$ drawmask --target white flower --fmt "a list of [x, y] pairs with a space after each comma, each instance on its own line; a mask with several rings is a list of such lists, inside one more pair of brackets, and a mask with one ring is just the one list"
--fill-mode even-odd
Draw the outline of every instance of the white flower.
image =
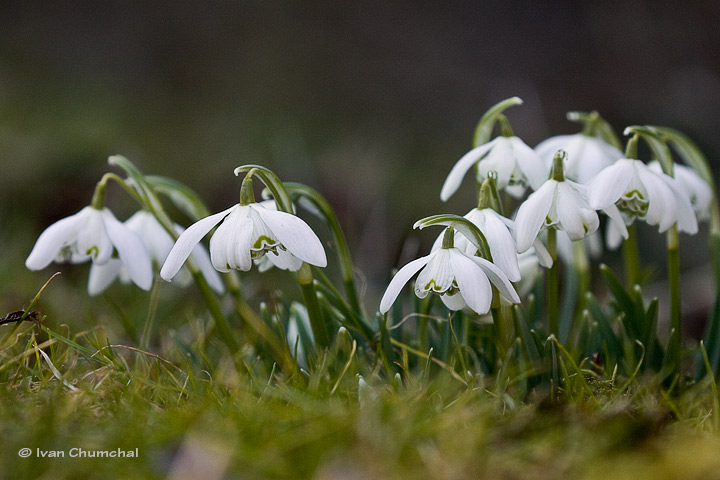
[[[161, 266], [166, 259], [174, 244], [174, 240], [151, 213], [141, 209], [124, 222], [125, 226], [140, 238], [154, 265]], [[112, 259], [103, 265], [93, 264], [90, 270], [88, 290], [91, 295], [96, 295], [102, 292], [117, 279], [124, 283], [128, 283], [129, 277], [122, 263], [116, 259]], [[192, 256], [209, 285], [214, 291], [220, 294], [224, 293], [224, 286], [222, 280], [211, 264], [208, 253], [202, 245], [198, 244], [193, 249]], [[181, 285], [186, 285], [192, 280], [189, 271], [183, 266], [176, 278]], [[181, 234], [184, 230], [181, 226], [175, 225], [176, 233]]]
[[481, 257], [469, 256], [457, 248], [439, 248], [426, 256], [412, 261], [400, 269], [391, 281], [380, 303], [380, 312], [384, 314], [390, 309], [403, 287], [415, 273], [422, 269], [415, 284], [415, 292], [418, 297], [425, 298], [429, 291], [438, 294], [445, 305], [451, 310], [460, 310], [466, 306], [481, 315], [489, 311], [492, 299], [491, 282], [495, 285], [502, 296], [515, 303], [519, 303], [520, 299], [506, 275], [495, 265]]
[[[692, 168], [676, 163], [673, 168], [674, 177], [683, 188], [688, 195], [698, 220], [705, 220], [709, 219], [713, 193], [711, 188], [699, 174]], [[648, 167], [658, 173], [663, 173], [661, 165], [658, 161], [653, 161], [648, 163]]]
[[[587, 200], [587, 187], [569, 180], [559, 181], [551, 179], [544, 183], [542, 187], [529, 196], [527, 200], [520, 205], [515, 221], [516, 227], [515, 231], [516, 243], [518, 252], [523, 252], [529, 248], [535, 240], [542, 227], [551, 227], [565, 231], [571, 240], [579, 240], [594, 232], [599, 227], [599, 219], [594, 208], [590, 207]], [[604, 210], [614, 222], [618, 223], [621, 230], [626, 228], [616, 208], [611, 204]], [[623, 233], [627, 237], [627, 230]]]
[[[301, 267], [302, 261], [286, 251], [281, 251], [276, 255], [264, 255], [257, 258], [253, 258], [253, 261], [258, 268], [258, 272], [266, 272], [274, 266], [276, 266], [281, 269], [296, 271]], [[258, 202], [258, 205], [277, 212], [277, 205], [275, 201], [271, 199]], [[306, 203], [310, 205], [317, 210], [311, 202]], [[294, 205], [293, 206], [293, 212], [295, 212]], [[318, 216], [323, 217], [319, 213]], [[316, 213], [311, 211], [314, 215]]]
[[247, 205], [236, 205], [226, 210], [203, 219], [190, 226], [179, 238], [168, 256], [160, 272], [161, 277], [168, 281], [176, 274], [195, 246], [213, 227], [222, 222], [210, 240], [210, 253], [212, 264], [218, 271], [225, 272], [235, 269], [246, 271], [251, 268], [253, 258], [259, 258], [267, 254], [271, 262], [279, 268], [297, 271], [304, 262], [323, 267], [327, 264], [325, 252], [319, 239], [308, 225], [301, 219], [289, 213], [267, 209], [255, 203]]
[[568, 178], [579, 183], [585, 184], [604, 168], [611, 165], [618, 159], [623, 157], [623, 153], [600, 138], [579, 133], [570, 135], [561, 135], [548, 138], [536, 146], [535, 150], [544, 162], [548, 170], [552, 167], [554, 155], [560, 149], [567, 153], [564, 164], [564, 174]]
[[[480, 209], [474, 208], [464, 216], [479, 228], [485, 237], [492, 257], [492, 262], [504, 272], [510, 281], [515, 282], [520, 280], [520, 273], [513, 235], [510, 231], [512, 220], [505, 218], [490, 208]], [[469, 256], [477, 255], [478, 247], [457, 230], [454, 239], [454, 246]], [[440, 233], [431, 250], [441, 249], [444, 233]]]
[[588, 202], [594, 208], [605, 208], [614, 204], [620, 209], [628, 226], [638, 217], [652, 225], [659, 225], [659, 231], [664, 232], [677, 222], [680, 231], [692, 234], [698, 231], [697, 220], [689, 197], [676, 180], [663, 173], [654, 172], [640, 160], [622, 158], [600, 172], [589, 185]]
[[445, 201], [456, 192], [465, 174], [473, 165], [478, 164], [477, 180], [481, 182], [486, 178], [490, 172], [497, 172], [497, 189], [505, 189], [514, 196], [519, 197], [524, 193], [525, 187], [529, 184], [533, 189], [537, 189], [548, 178], [548, 170], [534, 150], [517, 137], [504, 137], [500, 136], [466, 153], [454, 166], [446, 179], [441, 191], [441, 199]]
[[[115, 218], [108, 208], [99, 209], [86, 207], [76, 214], [58, 221], [50, 226], [41, 234], [26, 261], [26, 267], [31, 270], [41, 270], [53, 261], [62, 262], [80, 263], [90, 260], [96, 265], [102, 265], [112, 261], [118, 262], [124, 266], [131, 280], [142, 289], [147, 290], [151, 287], [153, 275], [150, 258], [140, 238]], [[119, 260], [113, 260], [114, 250], [118, 253]]]

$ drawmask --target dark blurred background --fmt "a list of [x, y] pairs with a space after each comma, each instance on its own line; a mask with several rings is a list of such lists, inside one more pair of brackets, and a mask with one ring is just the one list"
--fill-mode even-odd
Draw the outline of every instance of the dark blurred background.
[[[673, 126], [689, 134], [712, 160], [720, 156], [717, 122], [720, 117], [720, 2], [631, 1], [627, 2], [543, 2], [521, 1], [446, 2], [263, 1], [209, 2], [178, 0], [170, 2], [89, 1], [81, 2], [4, 2], [0, 8], [0, 243], [8, 252], [0, 263], [4, 277], [27, 276], [21, 263], [43, 227], [88, 205], [96, 181], [107, 169], [106, 156], [122, 152], [145, 172], [175, 177], [200, 192], [214, 212], [237, 201], [239, 181], [231, 171], [243, 163], [260, 163], [274, 170], [283, 180], [305, 182], [322, 192], [337, 210], [350, 240], [361, 275], [368, 280], [367, 300], [374, 306], [415, 220], [439, 212], [465, 213], [475, 202], [469, 181], [446, 206], [439, 201], [440, 185], [456, 160], [469, 149], [475, 124], [489, 106], [509, 96], [519, 95], [526, 103], [507, 112], [516, 133], [532, 146], [548, 136], [578, 131], [564, 116], [568, 110], [597, 110], [621, 132], [629, 123]], [[682, 237], [683, 265], [688, 269], [707, 264], [704, 230], [697, 238]], [[646, 228], [643, 254], [662, 253], [664, 238]], [[118, 194], [107, 201], [122, 220], [137, 207]], [[407, 253], [413, 257], [432, 241], [435, 232], [422, 232], [421, 250]]]

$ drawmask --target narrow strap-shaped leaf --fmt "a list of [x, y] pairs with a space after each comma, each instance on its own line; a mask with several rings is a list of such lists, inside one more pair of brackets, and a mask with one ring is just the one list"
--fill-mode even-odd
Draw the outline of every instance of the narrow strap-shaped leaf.
[[476, 147], [488, 142], [492, 134], [493, 129], [499, 115], [506, 109], [510, 107], [523, 104], [523, 101], [518, 97], [511, 97], [496, 104], [486, 111], [486, 112], [481, 118], [475, 130], [473, 141], [473, 146]]
[[210, 212], [197, 194], [187, 186], [171, 178], [157, 175], [146, 175], [145, 179], [148, 185], [156, 192], [164, 195], [181, 211], [194, 221], [209, 216]]

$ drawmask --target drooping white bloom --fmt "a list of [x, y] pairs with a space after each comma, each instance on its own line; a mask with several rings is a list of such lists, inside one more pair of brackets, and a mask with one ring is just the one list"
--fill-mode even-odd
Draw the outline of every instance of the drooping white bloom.
[[[26, 267], [31, 270], [41, 270], [53, 261], [60, 262], [80, 263], [90, 260], [96, 265], [102, 265], [112, 261], [120, 264], [125, 268], [130, 279], [142, 289], [148, 290], [152, 283], [152, 271], [151, 260], [140, 238], [115, 218], [108, 208], [97, 209], [87, 206], [76, 214], [55, 222], [41, 234], [26, 261]], [[113, 259], [113, 255], [116, 250], [119, 259]]]
[[623, 157], [623, 153], [600, 138], [577, 133], [569, 135], [561, 135], [548, 138], [536, 146], [535, 150], [542, 159], [548, 171], [552, 166], [554, 155], [559, 149], [567, 152], [564, 162], [564, 174], [568, 178], [579, 183], [586, 184], [598, 173], [605, 168], [611, 165], [618, 159]]
[[589, 185], [588, 201], [592, 208], [604, 208], [615, 204], [622, 213], [626, 225], [630, 225], [637, 217], [652, 225], [659, 225], [659, 232], [664, 232], [677, 222], [679, 230], [691, 234], [696, 233], [698, 229], [696, 217], [689, 197], [676, 180], [663, 173], [658, 173], [652, 170], [640, 160], [623, 158], [600, 172]]
[[534, 150], [517, 137], [506, 137], [500, 136], [466, 153], [454, 166], [446, 179], [441, 191], [441, 199], [445, 201], [456, 192], [464, 176], [471, 167], [478, 163], [477, 179], [481, 182], [492, 172], [497, 173], [497, 189], [505, 189], [512, 195], [517, 197], [522, 196], [528, 184], [535, 190], [540, 187], [548, 175], [548, 170]]
[[[711, 188], [699, 174], [692, 168], [676, 163], [673, 167], [673, 171], [674, 177], [683, 188], [688, 195], [698, 220], [703, 221], [709, 219], [713, 193]], [[658, 173], [663, 173], [661, 165], [658, 161], [653, 161], [648, 163], [648, 167]]]
[[[595, 209], [588, 204], [587, 195], [587, 187], [567, 179], [560, 181], [549, 179], [519, 207], [515, 222], [516, 227], [515, 232], [517, 251], [524, 252], [532, 245], [541, 229], [551, 227], [565, 231], [571, 240], [579, 240], [594, 232], [599, 227], [599, 219]], [[618, 228], [627, 236], [625, 226], [616, 207], [610, 203], [604, 210], [614, 222], [618, 224]]]
[[319, 239], [308, 225], [301, 219], [289, 213], [267, 209], [256, 203], [245, 205], [237, 204], [228, 209], [198, 221], [181, 234], [165, 262], [160, 273], [161, 277], [168, 281], [176, 274], [195, 246], [212, 228], [221, 223], [212, 237], [210, 243], [210, 255], [213, 266], [220, 272], [227, 272], [234, 268], [245, 272], [251, 268], [253, 259], [268, 255], [272, 263], [279, 268], [295, 271], [299, 269], [303, 262], [323, 267], [327, 264], [325, 252]]
[[492, 263], [480, 257], [469, 256], [456, 247], [437, 249], [426, 256], [412, 261], [400, 269], [391, 281], [380, 302], [380, 312], [384, 314], [390, 309], [403, 287], [413, 275], [420, 271], [415, 286], [415, 292], [418, 297], [425, 298], [429, 292], [438, 294], [445, 305], [451, 310], [460, 310], [466, 306], [481, 315], [489, 311], [492, 299], [491, 283], [496, 286], [501, 295], [514, 303], [519, 303], [520, 299], [504, 272]]
[[[493, 263], [503, 271], [511, 282], [516, 282], [520, 280], [520, 271], [513, 236], [510, 229], [514, 226], [512, 220], [505, 218], [490, 208], [479, 209], [474, 208], [464, 216], [479, 228], [485, 237], [489, 248]], [[477, 255], [478, 247], [461, 233], [456, 230], [454, 240], [454, 246], [469, 256]], [[440, 233], [431, 250], [441, 249], [444, 233]]]
[[[167, 257], [173, 246], [174, 240], [151, 213], [141, 209], [124, 222], [125, 226], [140, 238], [154, 265], [161, 266]], [[103, 265], [93, 264], [90, 271], [88, 288], [90, 295], [96, 295], [102, 292], [118, 278], [122, 283], [127, 283], [129, 279], [127, 272], [122, 263], [116, 259], [112, 259]], [[212, 289], [221, 295], [224, 291], [224, 285], [216, 270], [212, 266], [208, 253], [202, 245], [198, 244], [193, 249], [191, 254], [201, 272]], [[183, 267], [175, 278], [182, 286], [186, 285], [192, 280], [188, 269]], [[180, 234], [185, 230], [179, 225], [175, 225], [176, 232]]]
[[[275, 255], [263, 255], [257, 258], [253, 258], [253, 261], [258, 268], [258, 272], [266, 272], [274, 266], [278, 268], [292, 271], [296, 271], [302, 266], [302, 260], [285, 251], [280, 251]], [[273, 200], [265, 200], [257, 203], [259, 205], [270, 210], [277, 211], [277, 203]], [[312, 203], [308, 202], [305, 206], [311, 206], [317, 210]], [[321, 218], [323, 214], [317, 213]], [[293, 213], [295, 212], [294, 205], [293, 206]], [[316, 214], [312, 210], [311, 213]]]

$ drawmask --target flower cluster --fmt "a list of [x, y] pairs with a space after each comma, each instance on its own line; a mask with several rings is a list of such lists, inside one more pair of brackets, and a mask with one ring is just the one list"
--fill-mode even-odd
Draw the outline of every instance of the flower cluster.
[[[492, 299], [491, 282], [505, 300], [517, 303], [519, 298], [511, 282], [522, 292], [528, 291], [528, 276], [533, 281], [539, 265], [551, 268], [559, 243], [564, 257], [573, 255], [569, 245], [594, 234], [600, 226], [600, 212], [607, 216], [607, 246], [614, 249], [629, 236], [628, 228], [637, 218], [659, 227], [661, 233], [676, 224], [678, 231], [693, 234], [697, 232], [697, 218], [707, 218], [712, 191], [694, 170], [679, 164], [674, 167], [676, 179], [664, 173], [656, 161], [648, 165], [635, 158], [637, 135], [628, 143], [628, 153], [624, 154], [598, 133], [599, 116], [594, 112], [587, 116], [587, 125], [583, 133], [556, 136], [543, 141], [534, 150], [512, 134], [503, 115], [497, 112], [497, 119], [505, 123], [502, 135], [477, 146], [462, 157], [451, 170], [441, 189], [440, 198], [445, 201], [456, 192], [467, 171], [474, 167], [480, 192], [479, 206], [463, 217], [478, 229], [483, 242], [477, 243], [478, 235], [457, 230], [438, 237], [430, 254], [409, 263], [400, 269], [390, 283], [380, 303], [381, 314], [387, 312], [398, 296], [403, 285], [419, 272], [415, 285], [415, 294], [422, 299], [434, 292], [450, 310], [459, 310], [467, 306], [480, 315], [489, 311]], [[489, 178], [496, 192], [501, 190], [520, 200], [529, 186], [532, 191], [510, 219], [502, 215], [499, 201], [492, 205], [483, 189]], [[542, 240], [545, 231], [552, 236], [552, 252], [548, 252]], [[477, 131], [490, 131], [481, 124], [488, 118], [484, 117]], [[597, 236], [593, 236], [592, 249], [597, 251]], [[451, 232], [455, 224], [445, 222]], [[511, 99], [513, 104], [522, 103], [517, 99]]]
[[[119, 180], [111, 174], [98, 183], [92, 204], [76, 214], [58, 221], [49, 227], [41, 234], [26, 261], [27, 269], [41, 270], [53, 262], [81, 263], [91, 261], [88, 289], [90, 295], [98, 295], [116, 280], [126, 283], [132, 282], [144, 290], [149, 290], [153, 282], [153, 267], [160, 269], [160, 276], [167, 281], [175, 279], [183, 286], [190, 282], [190, 275], [184, 264], [190, 257], [210, 288], [220, 295], [226, 290], [218, 272], [227, 272], [232, 269], [249, 270], [254, 260], [262, 271], [274, 266], [280, 269], [296, 271], [306, 262], [323, 268], [327, 262], [323, 247], [319, 239], [307, 224], [295, 215], [277, 210], [274, 201], [255, 203], [253, 198], [235, 205], [224, 211], [201, 219], [186, 230], [177, 224], [172, 224], [175, 241], [169, 227], [163, 226], [156, 215], [146, 210], [139, 211], [123, 223], [117, 220], [111, 211], [102, 205], [107, 178], [114, 179], [138, 198], [142, 198], [143, 188], [133, 179]], [[207, 234], [220, 223], [210, 242], [210, 255], [199, 242]], [[149, 204], [157, 205], [157, 201], [148, 201]]]

